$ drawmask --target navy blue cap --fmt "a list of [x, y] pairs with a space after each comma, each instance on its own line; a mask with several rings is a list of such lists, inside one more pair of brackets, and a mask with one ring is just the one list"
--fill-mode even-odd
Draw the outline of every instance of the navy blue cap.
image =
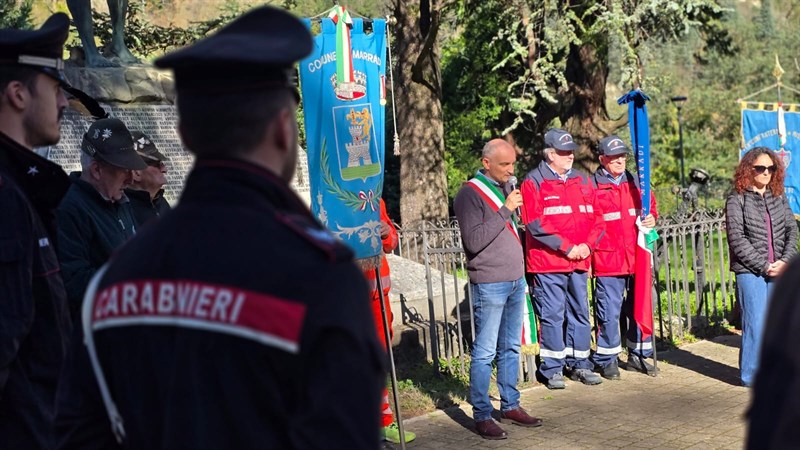
[[81, 148], [83, 152], [96, 159], [123, 169], [138, 170], [143, 170], [147, 168], [146, 164], [136, 151], [134, 147], [134, 141], [130, 132], [123, 122], [115, 118], [103, 118], [92, 123], [83, 138]]
[[43, 72], [65, 85], [67, 84], [63, 72], [63, 46], [68, 36], [69, 24], [69, 17], [63, 13], [54, 14], [37, 30], [0, 29], [0, 65], [17, 65], [30, 66]]
[[628, 153], [628, 149], [624, 142], [616, 135], [611, 135], [601, 139], [598, 144], [599, 154], [607, 156], [613, 156]]
[[574, 151], [578, 149], [578, 145], [574, 143], [573, 138], [570, 133], [562, 129], [556, 128], [552, 128], [547, 131], [544, 137], [545, 145], [546, 147], [564, 151]]
[[211, 36], [155, 60], [156, 67], [174, 70], [177, 92], [195, 91], [208, 93], [221, 92], [237, 92], [245, 90], [279, 88], [294, 88], [293, 65], [311, 53], [313, 45], [312, 35], [299, 19], [282, 9], [268, 6], [263, 6], [251, 10], [230, 23]]

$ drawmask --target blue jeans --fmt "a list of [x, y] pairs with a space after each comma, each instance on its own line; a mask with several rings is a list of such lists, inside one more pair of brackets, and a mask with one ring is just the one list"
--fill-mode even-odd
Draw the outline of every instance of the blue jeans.
[[742, 334], [742, 341], [739, 358], [742, 383], [746, 386], [752, 386], [759, 363], [759, 357], [764, 324], [768, 308], [768, 301], [774, 282], [774, 278], [749, 274], [736, 274], [737, 292], [741, 310]]
[[501, 411], [508, 411], [518, 408], [520, 395], [517, 386], [522, 329], [522, 320], [526, 289], [524, 277], [514, 281], [505, 282], [470, 284], [474, 311], [475, 331], [476, 335], [473, 343], [470, 372], [470, 402], [473, 407], [473, 416], [475, 421], [490, 420], [493, 409], [488, 392], [492, 369], [492, 362], [497, 356], [497, 383], [501, 399]]

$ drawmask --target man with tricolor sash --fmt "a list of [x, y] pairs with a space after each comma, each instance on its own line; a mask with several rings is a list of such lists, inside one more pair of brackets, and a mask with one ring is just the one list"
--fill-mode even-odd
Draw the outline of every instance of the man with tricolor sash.
[[[595, 314], [598, 326], [596, 351], [592, 358], [596, 370], [606, 379], [615, 380], [620, 378], [617, 356], [622, 350], [619, 319], [623, 309], [628, 324], [626, 336], [629, 356], [626, 368], [655, 375], [655, 368], [643, 359], [652, 356], [652, 346], [648, 340], [642, 339], [642, 333], [633, 318], [634, 278], [638, 229], [636, 223], [642, 209], [642, 200], [636, 177], [626, 169], [628, 149], [622, 140], [616, 135], [611, 135], [600, 140], [598, 146], [600, 167], [591, 179], [596, 189], [596, 205], [604, 220], [606, 232], [592, 255], [593, 274], [596, 278], [595, 300]], [[655, 196], [650, 196], [650, 212], [642, 221], [643, 227], [654, 228], [657, 216]]]
[[532, 274], [534, 305], [541, 325], [540, 346], [541, 363], [538, 369], [538, 378], [550, 389], [565, 389], [564, 370], [573, 379], [588, 385], [600, 384], [603, 380], [592, 371], [593, 367], [589, 360], [591, 335], [588, 304], [587, 279], [590, 263], [589, 257], [605, 231], [602, 217], [594, 210], [595, 191], [587, 175], [572, 168], [574, 153], [578, 148], [570, 134], [560, 129], [551, 129], [545, 134], [544, 160], [526, 176], [521, 186], [524, 203], [522, 214], [526, 230], [527, 272]]
[[516, 150], [502, 139], [493, 139], [484, 146], [482, 154], [482, 169], [461, 188], [454, 201], [454, 206], [466, 255], [474, 313], [475, 331], [470, 372], [470, 401], [478, 434], [487, 439], [506, 439], [508, 434], [491, 419], [493, 409], [488, 392], [493, 360], [497, 357], [497, 383], [501, 399], [500, 422], [535, 428], [542, 424], [542, 420], [531, 416], [520, 406], [517, 385], [524, 305], [527, 289], [524, 277], [523, 251], [514, 213], [522, 204], [522, 195], [509, 181], [514, 173]]

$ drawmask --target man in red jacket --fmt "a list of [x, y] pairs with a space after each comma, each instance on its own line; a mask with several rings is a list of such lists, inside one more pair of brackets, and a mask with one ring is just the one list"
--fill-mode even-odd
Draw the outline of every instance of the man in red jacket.
[[[632, 317], [633, 289], [633, 276], [635, 265], [635, 251], [637, 243], [637, 230], [636, 221], [642, 210], [641, 197], [635, 176], [625, 169], [628, 149], [618, 136], [612, 135], [600, 140], [598, 148], [601, 166], [592, 178], [596, 191], [596, 205], [605, 223], [606, 233], [597, 246], [592, 256], [593, 274], [596, 278], [596, 314], [598, 326], [596, 353], [591, 357], [596, 369], [605, 379], [616, 380], [620, 378], [616, 356], [622, 351], [619, 321], [622, 306], [628, 319], [627, 344], [629, 351], [629, 361], [626, 368], [655, 375], [655, 368], [643, 359], [652, 356], [652, 343], [642, 342], [641, 333]], [[650, 228], [654, 227], [657, 215], [655, 196], [651, 196], [650, 214], [643, 218], [642, 224]]]
[[549, 389], [563, 389], [565, 385], [563, 374], [565, 368], [572, 379], [592, 386], [603, 381], [592, 369], [592, 364], [589, 360], [591, 332], [589, 321], [587, 286], [587, 274], [590, 267], [590, 255], [605, 231], [602, 218], [594, 209], [594, 189], [588, 176], [572, 168], [574, 152], [578, 147], [569, 133], [560, 129], [551, 129], [545, 135], [544, 160], [527, 175], [521, 186], [523, 201], [522, 215], [526, 228], [526, 270], [533, 278], [534, 305], [541, 323], [541, 332], [539, 377]]

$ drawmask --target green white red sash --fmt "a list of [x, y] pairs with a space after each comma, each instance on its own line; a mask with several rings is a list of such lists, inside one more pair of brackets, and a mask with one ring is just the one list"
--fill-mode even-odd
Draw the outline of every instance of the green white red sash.
[[526, 284], [526, 293], [524, 307], [521, 348], [521, 353], [524, 354], [535, 355], [539, 353], [538, 332], [536, 318], [528, 285]]
[[[477, 192], [492, 209], [496, 213], [504, 204], [506, 199], [505, 196], [498, 187], [482, 174], [478, 174], [473, 179], [469, 180], [467, 184]], [[520, 237], [516, 227], [516, 220], [512, 214], [511, 221], [506, 221], [506, 228], [516, 237], [517, 241], [521, 243]]]
[[352, 26], [352, 19], [345, 7], [337, 4], [331, 11], [329, 16], [336, 25], [336, 66], [337, 70], [336, 77], [336, 81], [337, 85], [345, 83], [354, 83], [354, 78], [352, 56], [352, 50], [350, 34], [350, 29]]
[[[528, 286], [526, 282], [526, 293], [524, 305], [523, 321], [521, 345], [521, 351], [523, 354], [534, 355], [539, 353], [539, 349], [537, 327], [536, 319]], [[477, 192], [494, 211], [498, 211], [504, 204], [506, 199], [504, 195], [496, 185], [490, 181], [481, 173], [466, 183]], [[511, 221], [506, 221], [506, 227], [516, 238], [521, 245], [521, 238], [517, 230], [516, 220], [512, 214]]]

